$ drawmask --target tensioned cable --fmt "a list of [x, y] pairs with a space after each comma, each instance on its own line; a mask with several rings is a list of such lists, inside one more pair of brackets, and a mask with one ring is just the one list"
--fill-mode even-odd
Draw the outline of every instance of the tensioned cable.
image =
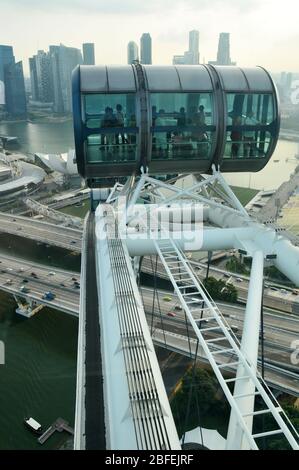
[[[154, 294], [153, 298], [152, 315], [152, 321], [153, 323], [154, 309], [154, 303], [155, 297], [157, 300], [158, 309], [159, 313], [162, 327], [164, 342], [165, 348], [167, 345], [165, 331], [164, 322], [161, 309], [158, 291], [157, 286], [157, 273], [158, 257], [156, 254], [155, 264], [155, 268], [153, 271], [153, 265], [152, 256], [150, 256], [152, 271], [153, 273], [154, 271]], [[153, 324], [152, 322], [151, 329], [151, 336], [153, 333]]]

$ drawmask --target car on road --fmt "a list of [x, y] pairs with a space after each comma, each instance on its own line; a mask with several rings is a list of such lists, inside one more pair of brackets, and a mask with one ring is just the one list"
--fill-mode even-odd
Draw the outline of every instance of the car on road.
[[7, 285], [11, 285], [12, 284], [12, 280], [11, 279], [7, 279], [5, 283]]
[[60, 283], [61, 288], [62, 287], [66, 287], [64, 283]]
[[31, 276], [35, 278], [38, 278], [37, 274], [35, 272], [31, 272]]
[[30, 289], [29, 291], [29, 288], [24, 285], [23, 284], [20, 288], [20, 291], [24, 293], [29, 293]]
[[279, 290], [276, 288], [271, 286], [270, 289], [270, 290], [278, 292], [277, 291]]
[[56, 295], [50, 291], [48, 292], [47, 292], [41, 297], [45, 300], [49, 300], [50, 301], [55, 299]]
[[23, 279], [22, 283], [23, 282], [24, 283], [28, 283], [29, 281], [27, 279]]
[[70, 244], [71, 243], [72, 244], [76, 244], [77, 242], [75, 240], [71, 240]]
[[183, 310], [181, 306], [179, 305], [177, 305], [173, 308], [177, 311], [182, 311]]
[[73, 277], [72, 276], [72, 281], [76, 281], [75, 282], [77, 281], [77, 278]]
[[237, 276], [236, 281], [240, 283], [243, 282], [243, 279], [242, 279], [238, 277]]
[[48, 273], [48, 276], [54, 276], [57, 274], [53, 271], [52, 271]]
[[74, 288], [80, 289], [80, 284], [78, 282], [74, 282], [73, 287]]
[[168, 311], [167, 316], [171, 317], [175, 317], [177, 315], [173, 312], [169, 312]]
[[163, 301], [167, 302], [171, 302], [172, 300], [173, 299], [169, 296], [164, 296], [163, 299]]

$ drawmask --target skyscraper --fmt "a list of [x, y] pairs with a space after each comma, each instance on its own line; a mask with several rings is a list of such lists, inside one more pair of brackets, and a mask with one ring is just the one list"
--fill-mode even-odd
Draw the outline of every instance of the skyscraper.
[[37, 76], [37, 69], [35, 56], [29, 58], [29, 69], [30, 73], [31, 93], [31, 97], [33, 101], [39, 101], [38, 81]]
[[140, 57], [142, 65], [143, 64], [152, 64], [152, 41], [151, 37], [149, 33], [143, 33], [140, 42], [140, 51], [141, 57]]
[[53, 85], [50, 54], [43, 51], [44, 50], [39, 50], [36, 55], [29, 59], [29, 63], [31, 86], [31, 93], [33, 101], [38, 101], [46, 103], [50, 103], [53, 102]]
[[195, 30], [193, 30], [189, 32], [189, 50], [185, 51], [183, 55], [174, 55], [173, 58], [173, 65], [194, 65], [199, 64], [199, 31]]
[[50, 46], [51, 67], [53, 84], [54, 106], [54, 111], [60, 113], [70, 113], [72, 110], [72, 72], [77, 65], [83, 64], [82, 54], [80, 50], [75, 48], [67, 47], [61, 44], [58, 46]]
[[25, 87], [24, 79], [23, 68], [22, 62], [8, 64], [5, 68], [5, 81], [4, 79], [5, 86], [6, 110], [9, 115], [13, 117], [22, 117], [26, 116], [27, 110]]
[[236, 62], [232, 62], [230, 56], [230, 33], [221, 32], [219, 36], [218, 48], [217, 55], [217, 60], [215, 61], [211, 61], [208, 63], [215, 65], [236, 65]]
[[230, 37], [229, 33], [225, 33], [221, 32], [219, 38], [218, 48], [217, 57], [217, 63], [220, 65], [231, 65], [230, 50]]
[[132, 64], [135, 60], [138, 60], [138, 48], [137, 44], [133, 41], [130, 41], [127, 46], [127, 62], [128, 64]]
[[26, 102], [26, 97], [22, 62], [15, 63], [15, 58], [13, 52], [13, 48], [10, 46], [0, 45], [0, 105], [5, 105], [5, 110], [11, 117], [21, 117], [25, 116], [27, 111]]
[[15, 63], [15, 60], [12, 46], [0, 45], [0, 88], [1, 92], [0, 99], [0, 105], [5, 105], [5, 86], [4, 79], [5, 67], [10, 64]]
[[193, 30], [189, 32], [189, 50], [188, 52], [192, 54], [192, 64], [199, 64], [199, 31], [195, 30]]
[[84, 65], [95, 65], [95, 52], [94, 43], [84, 43], [83, 46], [83, 61]]

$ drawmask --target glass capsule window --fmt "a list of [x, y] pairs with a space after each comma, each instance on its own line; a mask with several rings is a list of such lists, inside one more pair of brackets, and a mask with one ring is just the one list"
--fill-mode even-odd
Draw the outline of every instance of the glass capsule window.
[[161, 160], [208, 159], [212, 156], [215, 130], [211, 93], [151, 93], [151, 118], [152, 160]]
[[245, 159], [266, 158], [272, 141], [274, 130], [274, 113], [273, 96], [270, 94], [253, 94], [231, 93], [227, 95], [227, 113], [226, 142], [224, 158], [229, 159], [236, 159], [240, 158]]
[[86, 139], [84, 144], [87, 163], [108, 163], [131, 162], [136, 160], [137, 150], [137, 139], [138, 129], [136, 121], [136, 113], [135, 94], [86, 94], [84, 97], [84, 111], [85, 131]]

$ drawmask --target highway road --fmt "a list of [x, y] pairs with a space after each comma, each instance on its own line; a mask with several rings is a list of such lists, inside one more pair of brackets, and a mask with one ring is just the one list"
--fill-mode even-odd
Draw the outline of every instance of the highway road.
[[[27, 238], [40, 242], [60, 247], [76, 252], [81, 252], [82, 238], [82, 231], [44, 222], [34, 219], [12, 215], [5, 213], [0, 213], [0, 231]], [[299, 314], [299, 290], [297, 290], [298, 294], [296, 295], [289, 289], [283, 289], [276, 287], [271, 283], [266, 281], [264, 293], [264, 305], [268, 307], [273, 308], [291, 313]], [[238, 298], [242, 301], [246, 301], [248, 289], [248, 277], [233, 273], [229, 273], [211, 265], [209, 273], [217, 279], [221, 279], [227, 282], [231, 282], [238, 290]], [[190, 262], [199, 278], [204, 279], [206, 272], [206, 264], [201, 263], [190, 259]], [[152, 266], [149, 257], [144, 257], [142, 264], [142, 272], [152, 275]], [[157, 276], [168, 279], [161, 262], [158, 259], [157, 270]]]
[[[79, 295], [80, 289], [75, 287], [74, 282], [80, 282], [80, 277], [79, 273], [66, 271], [59, 269], [55, 269], [20, 259], [0, 254], [0, 289], [27, 299], [31, 299], [41, 303], [77, 316], [79, 311]], [[56, 297], [51, 301], [42, 299], [43, 294], [49, 291], [53, 292]], [[20, 291], [21, 286], [25, 286], [29, 290], [28, 295]]]
[[[280, 315], [269, 310], [264, 309], [264, 334], [265, 356], [267, 360], [278, 365], [281, 364], [283, 367], [294, 368], [290, 362], [290, 356], [292, 351], [291, 344], [294, 340], [299, 338], [299, 319], [295, 319], [289, 315]], [[169, 292], [165, 291], [157, 291], [158, 296], [155, 300], [155, 323], [161, 322], [159, 307], [162, 314], [163, 322], [168, 322], [177, 323], [177, 327], [180, 326], [180, 329], [186, 329], [186, 325], [184, 312], [180, 309], [178, 300], [175, 294], [170, 295], [171, 300], [169, 302], [162, 299], [169, 297]], [[222, 303], [217, 303], [218, 307], [228, 324], [237, 336], [240, 340], [243, 326], [245, 307], [237, 305], [233, 305]], [[143, 288], [141, 290], [146, 312], [151, 314], [153, 303], [153, 289]], [[176, 316], [169, 318], [168, 314]], [[149, 325], [152, 321], [149, 317]], [[214, 334], [210, 337], [218, 336]]]
[[18, 216], [0, 212], [0, 231], [3, 232], [27, 238], [47, 244], [56, 246], [77, 252], [81, 252], [82, 236], [82, 230], [52, 224], [35, 219], [26, 217]]
[[[79, 289], [74, 287], [74, 281], [80, 282], [80, 274], [52, 268], [4, 255], [0, 255], [0, 288], [12, 294], [17, 294], [29, 300], [32, 299], [39, 303], [59, 309], [65, 312], [78, 316], [79, 306]], [[299, 319], [289, 314], [268, 309], [264, 309], [265, 337], [265, 356], [266, 362], [289, 370], [290, 375], [295, 368], [290, 364], [291, 342], [299, 337]], [[160, 308], [162, 315], [163, 324], [162, 326], [157, 300], [155, 306], [155, 315], [152, 319], [153, 291], [147, 288], [142, 288], [141, 290], [149, 326], [158, 329], [165, 329], [178, 334], [186, 336], [186, 329], [184, 315], [182, 311], [176, 309], [179, 305], [178, 300], [174, 294], [160, 290], [158, 294]], [[219, 308], [225, 319], [240, 339], [244, 314], [244, 306], [218, 303]], [[43, 294], [49, 290], [57, 296], [51, 301], [42, 299]], [[29, 293], [25, 294], [19, 291], [23, 284], [29, 289]], [[280, 378], [283, 372], [280, 368], [277, 374]], [[169, 312], [175, 313], [175, 317], [168, 317]], [[171, 297], [170, 301], [163, 300], [164, 296]], [[195, 337], [190, 328], [191, 337]], [[33, 272], [36, 277], [31, 276]], [[11, 282], [7, 283], [9, 278]]]
[[[163, 330], [163, 329], [156, 328], [153, 332], [153, 340], [155, 345], [161, 347], [165, 347], [165, 343], [167, 344], [167, 348], [177, 353], [190, 357], [190, 349], [191, 351], [191, 357], [195, 356], [197, 341], [192, 338], [188, 340], [187, 336], [176, 332]], [[289, 393], [295, 396], [299, 397], [299, 381], [298, 374], [287, 371], [267, 363], [266, 362], [265, 373], [265, 379], [268, 385], [284, 392]], [[230, 364], [235, 361], [231, 356], [218, 354], [217, 357], [221, 359], [221, 363], [226, 365], [224, 369], [228, 378], [231, 372], [235, 371], [235, 365]], [[199, 346], [197, 353], [199, 362], [208, 362]], [[260, 362], [257, 369], [261, 370]]]
[[[298, 294], [293, 293], [293, 289], [282, 288], [267, 281], [265, 283], [263, 304], [267, 307], [299, 315], [299, 289], [294, 289]], [[238, 300], [246, 302], [249, 282], [249, 278], [239, 274], [231, 273], [213, 266], [210, 266], [209, 276], [228, 282], [235, 286], [238, 291]], [[202, 280], [205, 278], [206, 274], [207, 265], [190, 259], [189, 261], [199, 279]], [[144, 257], [142, 264], [142, 272], [153, 275], [151, 262], [149, 257]], [[168, 280], [168, 277], [160, 260], [158, 258], [157, 269], [157, 276]]]

